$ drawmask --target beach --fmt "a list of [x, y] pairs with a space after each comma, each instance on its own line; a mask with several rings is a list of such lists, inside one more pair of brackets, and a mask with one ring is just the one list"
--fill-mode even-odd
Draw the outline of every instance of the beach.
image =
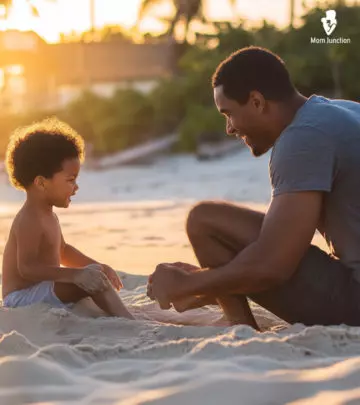
[[[222, 316], [216, 307], [208, 307], [179, 314], [172, 310], [164, 311], [146, 297], [146, 279], [159, 262], [182, 261], [197, 264], [185, 232], [186, 214], [200, 200], [225, 200], [265, 211], [271, 197], [268, 170], [269, 155], [254, 159], [246, 149], [218, 160], [200, 162], [193, 156], [163, 157], [152, 165], [127, 166], [101, 171], [84, 170], [80, 176], [78, 193], [69, 209], [57, 210], [65, 239], [85, 253], [117, 269], [122, 277], [124, 288], [119, 294], [138, 320], [134, 321], [103, 317], [87, 300], [71, 311], [52, 309], [45, 305], [16, 309], [0, 309], [0, 405], [28, 403], [137, 405], [142, 404], [260, 404], [327, 405], [360, 403], [360, 329], [341, 325], [332, 327], [288, 325], [258, 306], [251, 305], [263, 332], [257, 332], [246, 326], [223, 328], [211, 325]], [[22, 193], [11, 188], [4, 175], [0, 175], [0, 251], [1, 259], [12, 219], [25, 197]], [[313, 241], [325, 248], [318, 235]]]

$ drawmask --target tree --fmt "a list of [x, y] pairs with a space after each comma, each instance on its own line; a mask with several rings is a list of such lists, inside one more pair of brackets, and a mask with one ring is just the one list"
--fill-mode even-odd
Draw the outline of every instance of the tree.
[[[185, 23], [185, 33], [184, 38], [186, 39], [187, 35], [189, 31], [190, 24], [193, 20], [198, 19], [206, 23], [206, 19], [203, 10], [204, 4], [204, 0], [171, 0], [174, 6], [175, 11], [175, 15], [171, 19], [169, 28], [167, 34], [171, 37], [175, 36], [174, 35], [175, 28], [179, 22], [183, 20]], [[151, 7], [157, 4], [164, 2], [164, 0], [143, 0], [140, 7], [138, 19], [138, 23], [142, 20]], [[237, 0], [228, 0], [230, 5], [234, 8]]]
[[294, 25], [295, 11], [295, 0], [289, 0], [290, 2], [290, 26], [292, 29]]

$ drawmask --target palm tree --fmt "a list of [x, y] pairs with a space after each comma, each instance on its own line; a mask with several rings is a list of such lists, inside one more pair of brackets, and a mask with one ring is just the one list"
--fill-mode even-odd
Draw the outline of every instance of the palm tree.
[[[176, 25], [182, 20], [185, 20], [185, 39], [189, 31], [189, 27], [191, 22], [196, 19], [200, 19], [201, 21], [206, 22], [206, 19], [203, 12], [204, 0], [171, 0], [174, 6], [175, 10], [175, 14], [170, 21], [170, 25], [167, 34], [173, 38]], [[155, 5], [163, 2], [163, 0], [143, 0], [140, 7], [138, 18], [138, 23], [143, 19], [144, 15], [148, 12], [151, 7]], [[236, 0], [228, 0], [231, 6], [235, 9]]]
[[293, 28], [294, 24], [295, 12], [295, 0], [290, 0], [290, 28]]

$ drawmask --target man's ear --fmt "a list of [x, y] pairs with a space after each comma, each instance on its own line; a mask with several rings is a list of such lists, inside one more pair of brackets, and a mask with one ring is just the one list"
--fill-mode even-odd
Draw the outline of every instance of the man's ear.
[[259, 112], [263, 112], [265, 108], [266, 101], [264, 97], [260, 92], [256, 91], [251, 91], [249, 97], [251, 103], [255, 109]]
[[46, 181], [45, 177], [41, 176], [36, 176], [34, 180], [34, 184], [36, 187], [37, 188], [43, 191], [46, 187]]

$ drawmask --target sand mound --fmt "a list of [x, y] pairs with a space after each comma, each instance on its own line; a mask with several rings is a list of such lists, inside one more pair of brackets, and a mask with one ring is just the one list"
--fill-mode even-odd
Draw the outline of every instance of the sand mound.
[[137, 321], [102, 317], [86, 300], [71, 312], [42, 305], [18, 309], [0, 309], [0, 328], [3, 336], [0, 342], [0, 404], [11, 404], [52, 401], [61, 404], [196, 404], [277, 404], [288, 403], [301, 404], [316, 403], [320, 404], [357, 403], [360, 399], [360, 391], [357, 387], [360, 376], [360, 329], [340, 326], [303, 328], [300, 324], [288, 327], [259, 307], [255, 307], [256, 316], [266, 331], [262, 334], [244, 326], [221, 328], [210, 325], [221, 315], [214, 306], [179, 314], [171, 311], [162, 311], [145, 297], [145, 277], [125, 275], [124, 280], [127, 289], [121, 293], [125, 302], [136, 315]]

